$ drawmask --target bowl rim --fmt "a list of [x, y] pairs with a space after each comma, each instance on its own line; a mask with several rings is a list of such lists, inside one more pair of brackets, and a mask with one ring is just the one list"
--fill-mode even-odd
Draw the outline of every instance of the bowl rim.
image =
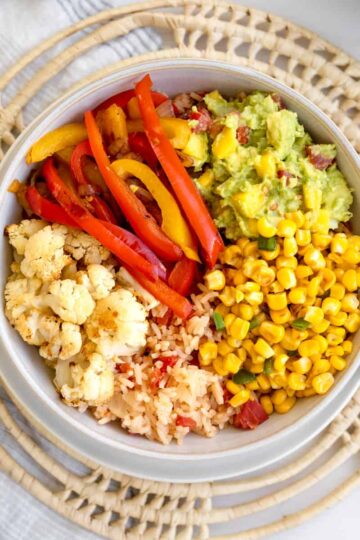
[[[17, 139], [8, 151], [0, 166], [0, 174], [2, 178], [8, 175], [8, 171], [12, 163], [21, 161], [20, 150], [33, 130], [43, 124], [46, 119], [54, 120], [58, 117], [63, 116], [66, 111], [87, 96], [111, 83], [120, 82], [130, 76], [139, 76], [152, 70], [166, 70], [170, 67], [174, 67], [174, 59], [156, 59], [151, 61], [139, 61], [134, 63], [95, 81], [87, 82], [67, 92], [48, 107], [30, 123]], [[321, 401], [293, 424], [282, 429], [274, 434], [241, 447], [215, 451], [205, 455], [197, 454], [179, 454], [163, 452], [159, 453], [155, 451], [131, 446], [121, 441], [113, 441], [108, 437], [96, 432], [96, 440], [116, 448], [152, 459], [187, 462], [193, 462], [237, 455], [241, 449], [246, 447], [246, 451], [254, 451], [265, 444], [280, 442], [293, 434], [316, 414], [321, 414], [343, 389], [358, 367], [358, 361], [359, 354], [355, 354], [352, 363], [330, 393], [322, 397]], [[356, 167], [360, 170], [360, 159], [350, 143], [331, 119], [309, 100], [291, 88], [267, 75], [261, 73], [251, 68], [235, 65], [224, 61], [193, 58], [176, 58], [176, 67], [184, 67], [202, 69], [212, 68], [225, 73], [231, 71], [254, 82], [260, 82], [267, 83], [293, 101], [297, 102], [306, 107], [311, 115], [325, 127], [330, 137], [335, 138], [336, 142]], [[56, 400], [50, 398], [41, 388], [32, 388], [41, 398], [45, 405], [49, 407], [67, 423], [94, 439], [94, 432], [80, 421], [81, 416], [76, 420], [54, 405]], [[21, 372], [17, 356], [12, 350], [10, 338], [1, 332], [0, 341], [19, 372]], [[8, 185], [3, 182], [0, 188], [0, 210], [4, 203]], [[7, 381], [9, 386], [22, 405], [26, 407], [22, 398]], [[1, 312], [0, 329], [4, 322], [3, 308]], [[61, 438], [55, 427], [52, 431], [56, 437]], [[43, 424], [41, 416], [36, 418]], [[27, 383], [26, 378], [21, 378]], [[217, 436], [222, 436], [220, 431]]]

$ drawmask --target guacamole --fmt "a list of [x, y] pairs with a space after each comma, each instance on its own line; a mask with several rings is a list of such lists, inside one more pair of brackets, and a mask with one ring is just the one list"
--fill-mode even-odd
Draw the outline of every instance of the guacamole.
[[[287, 212], [299, 210], [306, 211], [328, 210], [332, 229], [340, 222], [348, 221], [351, 217], [352, 193], [336, 164], [336, 147], [331, 144], [314, 144], [311, 137], [300, 123], [296, 113], [286, 109], [278, 96], [257, 91], [234, 99], [226, 99], [216, 90], [205, 95], [202, 104], [192, 108], [197, 115], [203, 106], [211, 116], [211, 125], [202, 139], [197, 156], [199, 173], [194, 173], [194, 180], [207, 203], [218, 227], [222, 229], [228, 239], [235, 240], [241, 236], [256, 236], [254, 221], [264, 216], [275, 225]], [[196, 129], [196, 120], [191, 120], [192, 127]]]

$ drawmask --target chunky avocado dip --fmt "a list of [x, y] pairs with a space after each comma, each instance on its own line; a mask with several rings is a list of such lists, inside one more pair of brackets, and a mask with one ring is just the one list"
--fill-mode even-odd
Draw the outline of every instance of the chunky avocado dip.
[[275, 225], [286, 213], [300, 210], [312, 213], [315, 221], [319, 211], [328, 216], [331, 228], [335, 228], [339, 222], [347, 222], [351, 217], [352, 194], [342, 174], [336, 166], [336, 149], [334, 144], [314, 144], [310, 136], [299, 122], [297, 114], [287, 109], [279, 96], [256, 91], [235, 99], [225, 99], [217, 90], [204, 95], [202, 101], [192, 107], [190, 124], [195, 132], [202, 137], [196, 159], [194, 179], [209, 207], [217, 225], [229, 240], [243, 236], [257, 236], [255, 221], [264, 216]]

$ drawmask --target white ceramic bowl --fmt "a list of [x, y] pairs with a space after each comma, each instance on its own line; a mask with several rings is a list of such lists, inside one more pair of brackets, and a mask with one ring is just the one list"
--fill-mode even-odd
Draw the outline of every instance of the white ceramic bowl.
[[[279, 459], [310, 439], [331, 420], [355, 388], [358, 378], [356, 357], [360, 336], [356, 336], [354, 350], [348, 369], [337, 376], [336, 383], [328, 395], [299, 401], [289, 413], [282, 416], [276, 415], [253, 431], [244, 431], [228, 428], [211, 440], [191, 434], [181, 446], [173, 445], [166, 446], [127, 434], [114, 423], [103, 426], [98, 425], [94, 419], [62, 404], [51, 382], [51, 373], [44, 365], [35, 348], [27, 346], [9, 324], [2, 309], [0, 315], [1, 353], [0, 373], [8, 387], [25, 409], [41, 424], [64, 443], [90, 458], [107, 466], [137, 476], [162, 480], [183, 481], [201, 481], [234, 476], [263, 466]], [[0, 229], [20, 218], [20, 210], [13, 195], [6, 191], [13, 178], [25, 179], [29, 171], [24, 159], [27, 148], [46, 132], [68, 121], [81, 118], [82, 113], [111, 95], [129, 88], [147, 72], [151, 73], [155, 88], [171, 95], [184, 91], [195, 91], [217, 89], [226, 94], [257, 89], [279, 93], [285, 100], [289, 108], [297, 112], [306, 128], [318, 142], [335, 142], [338, 152], [338, 165], [355, 191], [354, 215], [359, 216], [360, 186], [360, 168], [359, 159], [349, 143], [333, 123], [310, 102], [289, 88], [264, 75], [248, 69], [214, 61], [179, 59], [155, 61], [145, 65], [136, 64], [65, 95], [46, 110], [22, 133], [8, 153], [0, 169], [1, 186], [0, 193]], [[1, 234], [0, 251], [3, 255], [0, 271], [1, 295], [7, 277], [10, 260], [10, 252], [6, 238]], [[360, 223], [355, 219], [354, 225], [360, 232]]]

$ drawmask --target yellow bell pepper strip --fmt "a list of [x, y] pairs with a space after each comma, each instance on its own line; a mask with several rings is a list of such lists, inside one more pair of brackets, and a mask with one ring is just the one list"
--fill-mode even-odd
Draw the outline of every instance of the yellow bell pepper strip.
[[69, 123], [47, 133], [31, 146], [26, 156], [26, 163], [30, 164], [41, 161], [54, 154], [70, 146], [74, 146], [87, 139], [87, 132], [83, 123]]
[[168, 238], [158, 225], [154, 219], [147, 211], [142, 203], [131, 190], [125, 181], [115, 173], [111, 166], [110, 161], [105, 152], [100, 132], [91, 111], [85, 112], [85, 124], [87, 128], [89, 141], [93, 155], [105, 182], [135, 232], [159, 258], [165, 261], [178, 261], [182, 256], [182, 251], [173, 241]]
[[120, 178], [124, 173], [129, 173], [140, 180], [146, 187], [157, 203], [161, 211], [162, 217], [162, 221], [161, 228], [168, 237], [181, 247], [187, 258], [200, 262], [193, 236], [191, 231], [182, 215], [177, 203], [175, 199], [152, 170], [145, 164], [132, 159], [120, 159], [113, 162], [111, 167]]
[[[160, 124], [164, 131], [166, 136], [170, 141], [173, 147], [180, 150], [186, 147], [190, 137], [191, 133], [191, 129], [187, 121], [187, 120], [179, 118], [160, 118]], [[135, 119], [133, 120], [128, 120], [127, 123], [128, 133], [141, 132], [145, 131], [144, 124], [143, 120], [139, 119]]]
[[162, 126], [151, 97], [151, 88], [152, 84], [149, 74], [136, 85], [135, 89], [143, 119], [146, 134], [171, 184], [175, 194], [190, 224], [197, 235], [205, 253], [207, 265], [211, 268], [215, 265], [220, 251], [224, 248], [224, 244], [204, 202], [194, 183], [183, 166], [173, 147], [167, 137]]
[[[125, 237], [120, 236], [121, 229], [113, 224], [105, 223], [94, 217], [81, 202], [75, 193], [68, 189], [60, 177], [54, 165], [53, 158], [48, 158], [41, 169], [49, 191], [66, 212], [71, 219], [77, 223], [78, 227], [97, 239], [100, 243], [116, 256], [122, 263], [134, 270], [140, 272], [150, 280], [158, 280], [159, 273], [158, 266], [148, 260], [137, 252], [134, 248], [129, 246]], [[114, 233], [112, 227], [116, 227], [116, 233]]]

